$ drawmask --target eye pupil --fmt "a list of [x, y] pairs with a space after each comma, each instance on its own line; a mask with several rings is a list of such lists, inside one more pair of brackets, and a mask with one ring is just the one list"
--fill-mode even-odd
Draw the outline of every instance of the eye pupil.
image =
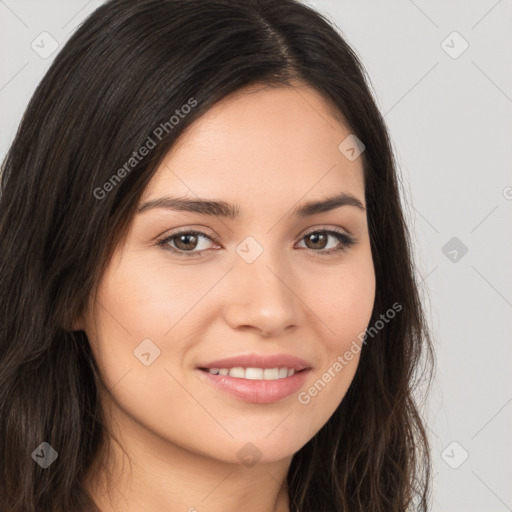
[[325, 233], [317, 232], [314, 233], [312, 233], [306, 237], [307, 242], [308, 241], [313, 241], [313, 244], [317, 244], [319, 240], [323, 239], [323, 245], [320, 241], [320, 247], [315, 245], [309, 248], [316, 249], [321, 249], [325, 248], [327, 240], [327, 237]]
[[[175, 244], [177, 248], [182, 250], [193, 249], [197, 244], [197, 235], [191, 234], [182, 234], [177, 237]], [[187, 242], [185, 242], [185, 246], [180, 247], [180, 243], [181, 245], [183, 241], [183, 239], [190, 239], [188, 238], [192, 238], [194, 243], [193, 242], [194, 247], [187, 246]], [[188, 240], [188, 243], [190, 243], [190, 240]]]

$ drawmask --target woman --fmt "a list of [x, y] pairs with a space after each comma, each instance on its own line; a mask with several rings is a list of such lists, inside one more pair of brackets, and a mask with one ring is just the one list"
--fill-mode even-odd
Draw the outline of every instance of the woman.
[[389, 139], [355, 53], [322, 16], [296, 1], [110, 0], [93, 13], [63, 47], [32, 98], [2, 168], [0, 205], [1, 439], [0, 509], [12, 511], [276, 511], [401, 511], [428, 508], [430, 462], [425, 429], [412, 395], [419, 377], [430, 374], [431, 345], [418, 292]]

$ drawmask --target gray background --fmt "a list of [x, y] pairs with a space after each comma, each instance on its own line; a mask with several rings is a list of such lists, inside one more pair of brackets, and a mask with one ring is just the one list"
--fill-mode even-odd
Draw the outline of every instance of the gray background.
[[[404, 181], [404, 202], [413, 234], [419, 274], [436, 345], [437, 373], [427, 406], [434, 461], [434, 512], [501, 512], [512, 509], [511, 475], [512, 388], [510, 374], [512, 327], [512, 248], [511, 225], [512, 201], [512, 0], [446, 1], [407, 0], [379, 1], [320, 0], [307, 2], [333, 21], [357, 52], [369, 74], [376, 99], [388, 125]], [[56, 54], [43, 58], [30, 46], [34, 40], [42, 49], [41, 33], [47, 31], [62, 46], [75, 27], [103, 1], [69, 0], [0, 0], [0, 158], [4, 157], [30, 96]]]

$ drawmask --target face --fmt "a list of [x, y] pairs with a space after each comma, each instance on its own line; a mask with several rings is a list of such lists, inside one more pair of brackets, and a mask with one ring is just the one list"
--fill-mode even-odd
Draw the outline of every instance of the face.
[[[149, 444], [157, 438], [161, 447], [172, 447], [220, 461], [238, 463], [246, 456], [273, 462], [293, 455], [325, 424], [342, 400], [354, 376], [360, 358], [354, 343], [369, 324], [375, 293], [375, 280], [366, 216], [362, 158], [348, 159], [338, 148], [351, 131], [334, 117], [332, 106], [311, 88], [296, 84], [292, 87], [267, 88], [251, 86], [220, 102], [185, 131], [163, 161], [145, 191], [124, 242], [113, 255], [88, 312], [74, 325], [85, 330], [109, 393], [102, 400], [120, 426], [136, 424]], [[309, 203], [320, 203], [343, 194], [342, 201], [321, 207], [302, 208]], [[185, 200], [222, 202], [217, 208], [187, 204]]]

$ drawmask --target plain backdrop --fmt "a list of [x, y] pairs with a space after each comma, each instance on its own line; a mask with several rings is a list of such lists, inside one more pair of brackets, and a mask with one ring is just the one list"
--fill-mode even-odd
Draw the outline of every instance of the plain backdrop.
[[[511, 366], [512, 260], [512, 0], [461, 1], [417, 0], [372, 1], [320, 0], [307, 2], [333, 21], [360, 57], [370, 77], [376, 101], [383, 114], [392, 139], [404, 185], [404, 202], [413, 234], [419, 274], [435, 341], [438, 368], [428, 404], [429, 430], [432, 443], [434, 466], [434, 512], [512, 512], [512, 452], [511, 448], [512, 404]], [[0, 0], [0, 158], [4, 158], [28, 101], [53, 58], [77, 26], [102, 1], [72, 0]], [[52, 39], [59, 47], [50, 55], [43, 55], [42, 45], [50, 52]]]

